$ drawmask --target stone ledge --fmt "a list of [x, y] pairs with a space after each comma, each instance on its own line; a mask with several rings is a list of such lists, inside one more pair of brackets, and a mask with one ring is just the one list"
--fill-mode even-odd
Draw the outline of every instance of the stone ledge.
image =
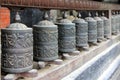
[[[61, 80], [96, 80], [101, 76], [103, 77], [101, 78], [105, 78], [109, 77], [108, 75], [112, 76], [109, 74], [111, 73], [112, 75], [112, 71], [114, 71], [115, 68], [118, 67], [117, 64], [118, 63], [120, 59], [115, 57], [118, 57], [120, 50], [119, 51], [120, 43], [119, 41], [118, 43], [116, 43], [111, 46], [96, 56], [82, 66], [74, 71], [74, 72], [71, 73]], [[109, 79], [98, 79], [101, 80], [107, 80]], [[106, 72], [108, 73], [103, 73]], [[111, 68], [112, 66], [112, 69]]]
[[111, 80], [119, 80], [120, 78], [120, 64], [119, 67], [116, 69], [115, 74], [114, 72], [110, 79]]
[[[97, 80], [109, 80], [110, 78], [118, 67], [119, 67], [120, 63], [120, 56], [119, 54], [109, 66], [103, 73]], [[119, 49], [119, 51], [120, 51], [120, 50]], [[106, 75], [107, 75], [107, 76], [106, 77]], [[115, 80], [116, 80], [116, 79], [115, 78]]]
[[94, 46], [90, 47], [90, 50], [86, 52], [87, 51], [82, 51], [80, 55], [74, 57], [70, 60], [64, 60], [63, 64], [61, 65], [56, 65], [52, 64], [50, 68], [49, 66], [43, 69], [39, 70], [39, 73], [37, 77], [29, 79], [28, 78], [25, 80], [59, 80], [66, 76], [67, 75], [71, 72], [78, 68], [94, 57], [98, 54], [103, 51], [109, 47], [113, 44], [118, 42], [120, 39], [120, 35], [116, 35], [118, 36], [112, 36], [112, 37], [111, 39], [106, 41], [99, 44], [99, 46]]
[[99, 43], [99, 46], [91, 46], [89, 50], [90, 51], [83, 51], [79, 54], [81, 55], [73, 56], [70, 57], [72, 58], [68, 60], [64, 60], [62, 64], [61, 65], [51, 64], [46, 66], [45, 68], [41, 69], [38, 70], [38, 76], [34, 78], [24, 78], [24, 80], [60, 80], [71, 72], [75, 70], [80, 67], [88, 61], [90, 60], [97, 55], [109, 47], [115, 43], [117, 43], [120, 39], [120, 35], [116, 35], [118, 36], [111, 36], [113, 37], [109, 40], [105, 41], [101, 43]]

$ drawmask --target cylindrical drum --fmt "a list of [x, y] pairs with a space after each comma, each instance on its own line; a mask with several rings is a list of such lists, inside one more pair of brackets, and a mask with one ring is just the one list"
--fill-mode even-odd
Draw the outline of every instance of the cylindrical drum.
[[118, 13], [119, 21], [119, 33], [120, 31], [120, 12]]
[[116, 23], [116, 18], [114, 14], [111, 18], [111, 21], [112, 33], [114, 36], [117, 32]]
[[32, 69], [33, 63], [32, 65], [33, 61], [33, 42], [32, 29], [30, 28], [26, 28], [28, 27], [21, 23], [14, 23], [12, 24], [8, 27], [6, 29], [2, 29], [1, 32], [2, 36], [1, 34], [2, 52], [2, 54], [1, 59], [2, 57], [1, 61], [2, 59], [2, 70], [6, 72], [13, 73], [19, 73], [28, 71]]
[[120, 11], [119, 13], [119, 33], [120, 31]]
[[58, 41], [59, 45], [59, 51], [62, 52], [67, 53], [72, 52], [76, 50], [76, 39], [75, 34], [76, 36], [75, 32], [76, 34], [75, 26], [76, 25], [69, 20], [67, 19], [62, 19], [58, 24], [57, 22], [58, 28], [59, 32], [58, 30], [59, 36], [59, 43]]
[[97, 22], [97, 41], [99, 41], [103, 40], [104, 36], [104, 30], [103, 26], [104, 28], [104, 23], [102, 19], [100, 17], [96, 17], [94, 18]]
[[79, 47], [88, 47], [88, 22], [87, 22], [83, 19], [77, 18], [79, 19], [76, 19], [72, 22], [76, 24], [76, 46]]
[[88, 42], [93, 43], [97, 43], [97, 21], [90, 17], [87, 17], [86, 20], [88, 23]]
[[120, 15], [116, 14], [116, 27], [117, 31], [116, 29], [118, 35], [119, 31], [119, 16]]
[[58, 58], [58, 29], [56, 24], [55, 26], [52, 22], [45, 20], [40, 22], [36, 25], [34, 25], [33, 30], [34, 44], [34, 60], [37, 61], [41, 61], [39, 60], [45, 61], [49, 61], [54, 60]]
[[105, 18], [104, 16], [100, 18], [104, 20], [104, 37], [108, 39], [109, 39], [111, 34], [110, 29], [110, 20], [106, 17]]

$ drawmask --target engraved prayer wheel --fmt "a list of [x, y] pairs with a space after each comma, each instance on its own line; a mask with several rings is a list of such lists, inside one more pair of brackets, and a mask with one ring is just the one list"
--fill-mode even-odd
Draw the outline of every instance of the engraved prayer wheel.
[[113, 14], [111, 18], [111, 24], [112, 30], [112, 34], [115, 35], [117, 34], [116, 21], [115, 13], [113, 11]]
[[119, 33], [119, 22], [120, 24], [119, 19], [118, 10], [116, 13], [116, 30], [118, 35]]
[[96, 13], [96, 17], [93, 18], [97, 21], [97, 41], [101, 42], [103, 40], [104, 36], [104, 30], [103, 26], [104, 28], [104, 23], [102, 19], [99, 17], [98, 18], [98, 13]]
[[[9, 25], [6, 29], [2, 29], [1, 32], [1, 34], [2, 52], [1, 56], [2, 60], [1, 58], [2, 65], [2, 69], [4, 72], [13, 73], [19, 73], [28, 71], [32, 69], [33, 63], [32, 65], [33, 61], [33, 41], [32, 30], [31, 28], [27, 28], [27, 26], [21, 23], [17, 22], [15, 23], [13, 23]], [[20, 16], [18, 14], [17, 12], [16, 18], [17, 16], [16, 21], [20, 21]]]
[[104, 13], [103, 12], [101, 18], [102, 20], [103, 18], [104, 24], [104, 38], [105, 38], [109, 39], [111, 34], [110, 31], [110, 21], [107, 17], [106, 18]]
[[97, 42], [97, 21], [91, 17], [90, 18], [91, 14], [89, 12], [89, 17], [85, 18], [88, 23], [88, 42], [91, 43], [96, 44]]
[[75, 34], [76, 36], [75, 32], [76, 34], [75, 25], [75, 24], [70, 21], [71, 20], [66, 19], [67, 18], [67, 14], [65, 12], [63, 16], [64, 18], [64, 19], [60, 20], [58, 24], [57, 22], [58, 28], [59, 40], [58, 44], [59, 42], [59, 51], [62, 52], [67, 53], [72, 52], [76, 50], [76, 39]]
[[87, 22], [83, 19], [79, 18], [82, 16], [80, 15], [82, 14], [78, 13], [78, 18], [77, 18], [72, 22], [76, 24], [76, 46], [79, 47], [84, 47], [82, 48], [87, 47], [88, 47], [88, 22]]
[[120, 11], [118, 12], [119, 16], [119, 33], [120, 31]]
[[55, 25], [51, 22], [47, 20], [48, 15], [45, 11], [45, 20], [41, 21], [36, 25], [34, 25], [33, 30], [34, 44], [34, 60], [37, 61], [50, 61], [54, 60], [58, 58], [58, 29], [57, 25]]

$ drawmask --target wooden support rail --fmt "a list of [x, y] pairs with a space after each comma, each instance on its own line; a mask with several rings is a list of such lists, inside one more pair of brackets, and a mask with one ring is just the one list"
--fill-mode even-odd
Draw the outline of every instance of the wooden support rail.
[[22, 8], [31, 7], [45, 9], [64, 9], [73, 10], [71, 9], [78, 10], [104, 10], [113, 9], [111, 10], [115, 9], [120, 10], [120, 5], [116, 4], [112, 4], [99, 2], [87, 0], [0, 0], [0, 4], [1, 6], [12, 7], [17, 7]]

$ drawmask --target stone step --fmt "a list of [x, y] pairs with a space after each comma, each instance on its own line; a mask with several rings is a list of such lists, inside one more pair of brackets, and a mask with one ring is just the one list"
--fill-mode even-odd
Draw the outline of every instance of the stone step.
[[[110, 80], [111, 77], [116, 70], [118, 67], [119, 69], [120, 63], [120, 54], [119, 56], [115, 58], [115, 59], [110, 65], [103, 73], [97, 80]], [[115, 76], [117, 77], [116, 74]], [[115, 78], [114, 80], [116, 80]]]
[[111, 80], [119, 80], [120, 78], [120, 64], [119, 66], [113, 74], [110, 79]]
[[[120, 44], [120, 42], [119, 42], [115, 44], [110, 47], [95, 57], [81, 67], [76, 70], [67, 76], [62, 79], [63, 80], [98, 80], [96, 79], [101, 80], [108, 80], [112, 74], [114, 72], [115, 72], [115, 68], [117, 68], [120, 61], [119, 61], [120, 59], [117, 57], [120, 53], [120, 48], [119, 50]], [[109, 74], [109, 76], [105, 74], [108, 74], [106, 73], [111, 73], [111, 75]], [[112, 69], [112, 72], [111, 72], [108, 70]], [[113, 66], [112, 68], [110, 67]]]

